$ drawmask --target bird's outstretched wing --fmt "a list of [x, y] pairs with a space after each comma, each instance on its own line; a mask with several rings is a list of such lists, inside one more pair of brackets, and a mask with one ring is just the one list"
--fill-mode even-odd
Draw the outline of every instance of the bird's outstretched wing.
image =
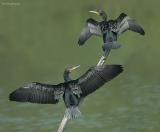
[[54, 85], [44, 84], [36, 82], [29, 84], [14, 91], [9, 95], [9, 99], [12, 101], [25, 102], [37, 103], [44, 104], [54, 104], [58, 103], [58, 102], [60, 98], [64, 92], [64, 84], [62, 83], [63, 84]]
[[111, 24], [111, 30], [115, 32], [119, 35], [128, 30], [130, 30], [138, 33], [142, 35], [145, 35], [144, 29], [139, 25], [136, 21], [125, 14], [123, 13], [121, 13], [119, 17], [113, 22], [115, 24]]
[[79, 45], [83, 45], [85, 42], [86, 41], [90, 38], [91, 35], [102, 36], [101, 29], [100, 31], [99, 23], [93, 19], [92, 18], [88, 18], [90, 19], [87, 19], [86, 23], [81, 32], [80, 35], [78, 42]]
[[107, 82], [111, 80], [121, 73], [123, 70], [122, 66], [120, 65], [105, 65], [101, 66], [98, 66], [91, 68], [83, 75], [78, 79], [78, 84], [81, 90], [81, 94], [83, 98], [84, 97], [93, 92], [99, 88]]

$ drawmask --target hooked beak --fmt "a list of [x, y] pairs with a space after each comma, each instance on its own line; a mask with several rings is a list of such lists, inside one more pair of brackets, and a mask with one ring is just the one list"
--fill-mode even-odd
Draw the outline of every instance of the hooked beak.
[[80, 65], [76, 65], [78, 66], [75, 66], [71, 68], [69, 68], [69, 72], [70, 72], [80, 67]]
[[88, 12], [93, 13], [99, 15], [100, 15], [100, 13], [96, 11], [90, 11]]

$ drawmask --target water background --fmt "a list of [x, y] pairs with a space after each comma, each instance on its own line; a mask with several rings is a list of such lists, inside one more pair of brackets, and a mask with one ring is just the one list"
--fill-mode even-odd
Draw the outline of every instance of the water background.
[[160, 2], [157, 0], [147, 1], [149, 0], [105, 0], [107, 1], [91, 0], [84, 1], [76, 0], [59, 1], [53, 0], [13, 0], [0, 0], [0, 132], [55, 132], [63, 116], [65, 108], [63, 101], [56, 105], [43, 105], [24, 103], [10, 102], [8, 99], [8, 94], [20, 86], [34, 81], [55, 84], [63, 81], [62, 75], [65, 67], [81, 64], [81, 68], [76, 71], [71, 75], [73, 79], [77, 78], [87, 70], [91, 66], [95, 65], [98, 61], [102, 53], [101, 47], [102, 45], [102, 40], [96, 37], [92, 37], [85, 46], [81, 47], [77, 46], [78, 37], [86, 19], [90, 17], [97, 19], [101, 19], [87, 11], [99, 8], [103, 8], [107, 13], [109, 18], [115, 19], [122, 11], [126, 13], [137, 20], [137, 22], [143, 26], [146, 32], [144, 37], [132, 32], [127, 32], [120, 37], [118, 42], [122, 44], [122, 48], [117, 50], [112, 50], [107, 63], [112, 64], [122, 64], [124, 67], [124, 72], [118, 77], [104, 86], [93, 94], [86, 98], [80, 107], [83, 116], [81, 118], [71, 121], [66, 128], [66, 132], [144, 132], [160, 132], [160, 53], [159, 49], [160, 31], [159, 25], [160, 21], [159, 8]]

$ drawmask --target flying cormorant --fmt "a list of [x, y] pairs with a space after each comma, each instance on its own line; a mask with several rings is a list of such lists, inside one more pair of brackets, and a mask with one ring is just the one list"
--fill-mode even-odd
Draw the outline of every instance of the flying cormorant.
[[108, 20], [107, 18], [107, 14], [102, 10], [98, 10], [96, 11], [91, 11], [89, 12], [94, 13], [102, 17], [102, 21], [99, 22], [91, 18], [87, 19], [86, 23], [81, 32], [80, 35], [78, 42], [79, 45], [82, 45], [93, 35], [99, 36], [103, 38], [103, 40], [104, 44], [103, 44], [102, 48], [104, 52], [104, 56], [102, 56], [102, 60], [106, 58], [104, 57], [107, 57], [111, 49], [117, 49], [121, 47], [122, 46], [118, 43], [117, 42], [117, 37], [123, 33], [124, 32], [128, 30], [130, 30], [138, 33], [142, 35], [145, 35], [145, 33], [142, 27], [138, 24], [137, 24], [135, 20], [131, 18], [127, 15], [125, 13], [121, 13], [119, 17], [117, 19], [113, 20]]

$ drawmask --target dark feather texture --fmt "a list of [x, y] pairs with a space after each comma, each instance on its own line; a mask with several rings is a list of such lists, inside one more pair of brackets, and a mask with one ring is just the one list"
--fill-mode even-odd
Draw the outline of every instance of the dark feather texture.
[[78, 85], [80, 86], [82, 93], [82, 95], [83, 97], [88, 95], [89, 94], [93, 92], [99, 88], [107, 82], [111, 80], [120, 74], [123, 70], [122, 66], [120, 65], [106, 65], [102, 66], [99, 66], [91, 68], [83, 75], [78, 79]]
[[83, 45], [87, 39], [88, 40], [90, 37], [90, 36], [94, 35], [99, 36], [103, 35], [101, 33], [101, 31], [98, 25], [98, 22], [91, 18], [87, 20], [85, 25], [81, 32], [78, 42], [79, 45]]
[[64, 88], [63, 84], [55, 85], [51, 85], [39, 83], [35, 82], [37, 83], [32, 83], [20, 88], [16, 90], [10, 94], [9, 98], [11, 101], [26, 102], [36, 103], [47, 104], [54, 104], [58, 103], [60, 96], [63, 94]]
[[[117, 37], [117, 36], [122, 34], [123, 33], [128, 30], [138, 33], [142, 35], [145, 35], [144, 29], [133, 19], [129, 17], [129, 16], [124, 13], [121, 13], [117, 19], [113, 20], [105, 20], [98, 22], [91, 18], [87, 20], [86, 24], [83, 28], [80, 35], [78, 42], [79, 45], [83, 45], [92, 35], [100, 36], [100, 37], [105, 35], [106, 33], [111, 32], [115, 33], [116, 39]], [[105, 40], [103, 40], [104, 42], [105, 44]], [[109, 37], [109, 35], [106, 36]]]
[[[83, 75], [78, 79], [56, 85], [52, 85], [39, 83], [37, 82], [29, 84], [14, 91], [9, 95], [9, 99], [12, 101], [25, 102], [37, 103], [44, 104], [54, 104], [58, 103], [59, 99], [63, 96], [64, 98], [65, 104], [67, 104], [71, 105], [70, 95], [75, 96], [75, 99], [77, 99], [77, 102], [79, 102], [82, 96], [83, 97], [84, 97], [93, 92], [107, 82], [111, 80], [121, 73], [123, 70], [122, 66], [120, 65], [105, 65], [103, 66], [98, 66], [91, 68]], [[65, 95], [69, 96], [69, 98], [65, 98], [64, 94]], [[69, 102], [66, 100], [69, 99]], [[79, 104], [79, 103], [77, 103], [75, 104]]]
[[115, 20], [113, 24], [110, 25], [110, 26], [113, 31], [118, 33], [119, 35], [124, 32], [128, 30], [130, 30], [134, 32], [136, 32], [142, 35], [145, 35], [144, 29], [133, 19], [128, 16], [124, 13], [121, 13], [119, 17]]

